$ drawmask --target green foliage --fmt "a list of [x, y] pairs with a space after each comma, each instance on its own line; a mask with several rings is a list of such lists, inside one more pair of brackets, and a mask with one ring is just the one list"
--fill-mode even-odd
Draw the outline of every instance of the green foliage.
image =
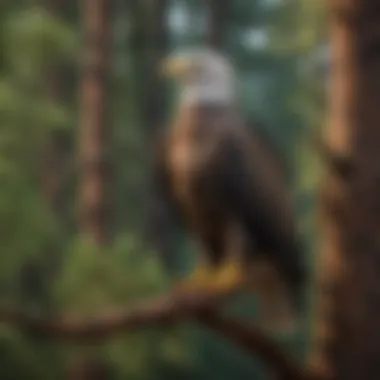
[[45, 70], [55, 64], [60, 63], [62, 59], [66, 59], [73, 56], [73, 54], [76, 50], [76, 39], [71, 30], [62, 20], [55, 18], [47, 12], [44, 8], [38, 7], [32, 7], [21, 10], [10, 17], [5, 25], [5, 55], [8, 66], [11, 68], [11, 73], [22, 80], [35, 82], [43, 80], [46, 71]]
[[[126, 235], [117, 240], [112, 247], [100, 248], [90, 242], [82, 240], [76, 242], [65, 254], [65, 259], [61, 276], [57, 278], [55, 290], [57, 307], [65, 313], [73, 313], [89, 318], [111, 308], [119, 307], [126, 309], [134, 305], [143, 299], [148, 299], [169, 289], [170, 283], [164, 273], [157, 256], [144, 252], [142, 247], [133, 236]], [[191, 353], [188, 348], [189, 338], [186, 327], [170, 327], [163, 330], [153, 328], [119, 335], [109, 343], [100, 348], [101, 352], [113, 366], [117, 373], [129, 378], [144, 379], [156, 379], [155, 370], [160, 366], [186, 367], [191, 359]], [[81, 347], [80, 352], [88, 350]]]
[[[41, 8], [28, 7], [18, 10], [13, 10], [7, 14], [6, 21], [1, 25], [3, 34], [2, 56], [4, 60], [0, 74], [0, 229], [2, 252], [1, 258], [0, 282], [4, 285], [2, 289], [14, 291], [19, 287], [12, 285], [19, 277], [23, 265], [31, 260], [43, 260], [44, 247], [48, 246], [59, 237], [57, 224], [43, 200], [39, 183], [43, 146], [52, 130], [66, 128], [72, 122], [66, 105], [48, 100], [43, 80], [49, 65], [73, 53], [73, 36], [69, 28], [59, 20], [53, 18]], [[10, 294], [1, 294], [8, 297]]]
[[57, 374], [62, 372], [62, 364], [59, 354], [60, 350], [55, 346], [49, 344], [32, 342], [16, 331], [4, 328], [0, 332], [0, 368], [2, 377], [7, 379], [16, 378], [22, 380], [49, 380], [53, 378], [58, 379], [63, 377]]
[[169, 285], [157, 257], [145, 253], [137, 240], [133, 236], [127, 235], [118, 239], [112, 247], [101, 248], [92, 242], [81, 239], [72, 245], [65, 254], [61, 275], [57, 280], [57, 294], [62, 310], [80, 312], [87, 316], [91, 316], [95, 312], [117, 304], [124, 305], [166, 289]]

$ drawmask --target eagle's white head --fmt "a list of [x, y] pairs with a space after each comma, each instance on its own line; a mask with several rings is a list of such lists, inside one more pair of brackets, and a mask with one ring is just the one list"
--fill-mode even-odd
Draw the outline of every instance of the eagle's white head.
[[235, 99], [235, 74], [232, 66], [228, 59], [217, 52], [209, 48], [194, 48], [170, 55], [163, 63], [162, 67], [164, 75], [174, 78], [179, 82], [180, 88], [180, 101], [181, 105], [199, 105], [205, 103], [210, 103], [228, 105], [232, 104]]

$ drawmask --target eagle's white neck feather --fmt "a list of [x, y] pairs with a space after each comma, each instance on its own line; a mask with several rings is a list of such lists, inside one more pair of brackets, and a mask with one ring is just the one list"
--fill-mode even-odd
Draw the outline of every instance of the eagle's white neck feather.
[[182, 92], [180, 100], [180, 104], [184, 106], [189, 106], [198, 105], [204, 103], [216, 103], [220, 104], [229, 105], [234, 102], [234, 92], [232, 86], [228, 83], [212, 83], [208, 84], [202, 83], [200, 84], [193, 84], [185, 86]]

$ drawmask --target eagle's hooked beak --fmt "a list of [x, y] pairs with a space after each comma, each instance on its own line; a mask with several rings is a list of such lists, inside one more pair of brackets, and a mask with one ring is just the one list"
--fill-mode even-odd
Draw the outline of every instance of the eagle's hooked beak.
[[178, 78], [183, 77], [190, 70], [191, 66], [191, 62], [189, 59], [182, 57], [172, 57], [166, 59], [162, 62], [161, 69], [161, 73], [165, 76], [169, 77]]

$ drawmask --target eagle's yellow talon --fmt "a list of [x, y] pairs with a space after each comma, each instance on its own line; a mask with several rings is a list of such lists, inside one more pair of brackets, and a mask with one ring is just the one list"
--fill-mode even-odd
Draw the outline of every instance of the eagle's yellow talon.
[[218, 269], [218, 271], [214, 274], [212, 283], [209, 284], [210, 288], [210, 291], [222, 293], [233, 291], [241, 287], [244, 283], [244, 272], [242, 267], [239, 262], [228, 262]]
[[244, 281], [244, 271], [239, 262], [229, 262], [216, 269], [205, 267], [199, 267], [186, 279], [181, 283], [180, 287], [187, 291], [192, 291], [214, 293], [227, 293], [235, 290], [243, 285]]

